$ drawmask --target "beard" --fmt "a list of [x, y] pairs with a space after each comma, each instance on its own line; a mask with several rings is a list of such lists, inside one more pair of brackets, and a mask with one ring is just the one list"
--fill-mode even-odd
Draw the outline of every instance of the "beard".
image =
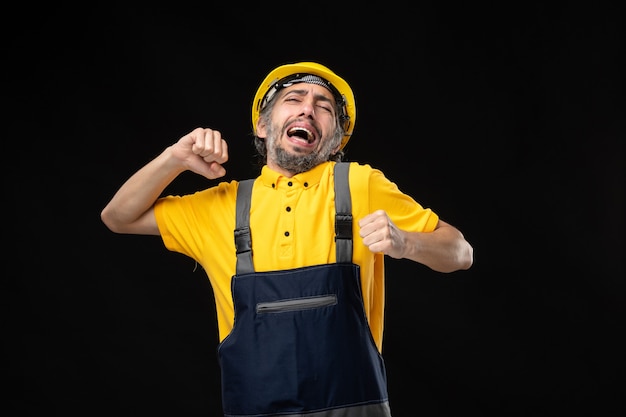
[[271, 123], [268, 128], [266, 143], [268, 160], [274, 161], [278, 166], [294, 175], [308, 171], [320, 164], [329, 160], [333, 150], [336, 146], [338, 142], [332, 138], [320, 138], [321, 147], [311, 153], [302, 154], [298, 153], [291, 153], [284, 148], [279, 140], [284, 130]]

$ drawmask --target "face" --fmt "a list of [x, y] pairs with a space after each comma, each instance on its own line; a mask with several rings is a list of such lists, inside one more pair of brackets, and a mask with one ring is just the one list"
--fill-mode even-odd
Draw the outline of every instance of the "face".
[[337, 118], [334, 99], [330, 91], [322, 86], [306, 83], [298, 83], [280, 91], [277, 97], [271, 115], [271, 123], [267, 124], [260, 119], [257, 128], [258, 137], [265, 137], [267, 149], [267, 165], [274, 170], [290, 176], [309, 170], [319, 164], [328, 160], [331, 155], [339, 150], [342, 133], [337, 127]]

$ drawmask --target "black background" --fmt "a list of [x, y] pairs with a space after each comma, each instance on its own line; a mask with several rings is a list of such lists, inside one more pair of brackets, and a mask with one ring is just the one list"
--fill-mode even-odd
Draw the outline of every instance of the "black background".
[[[99, 212], [126, 178], [179, 137], [200, 126], [218, 128], [231, 144], [225, 180], [253, 177], [258, 171], [251, 141], [250, 106], [256, 88], [267, 72], [281, 63], [312, 60], [327, 65], [351, 84], [358, 102], [356, 127], [346, 157], [382, 169], [400, 188], [462, 230], [476, 250], [473, 269], [445, 275], [407, 261], [388, 259], [386, 324], [384, 348], [393, 416], [624, 416], [624, 354], [624, 161], [623, 20], [618, 8], [608, 4], [425, 4], [411, 6], [307, 4], [245, 6], [130, 5], [106, 2], [74, 7], [55, 5], [5, 13], [4, 48], [5, 87], [4, 194], [5, 338], [9, 415], [219, 416], [220, 408], [219, 370], [216, 357], [217, 336], [211, 287], [189, 258], [166, 251], [158, 237], [113, 235], [100, 221]], [[213, 184], [208, 180], [184, 173], [167, 190], [184, 194]]]

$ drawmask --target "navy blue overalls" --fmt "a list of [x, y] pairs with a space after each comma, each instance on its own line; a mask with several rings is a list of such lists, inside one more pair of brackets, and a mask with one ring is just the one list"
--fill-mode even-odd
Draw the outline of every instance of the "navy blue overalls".
[[237, 200], [237, 223], [235, 233], [237, 253], [237, 270], [231, 282], [235, 315], [233, 331], [219, 344], [218, 351], [222, 375], [222, 395], [224, 415], [228, 417], [256, 416], [359, 417], [387, 417], [391, 416], [388, 401], [385, 365], [372, 337], [365, 314], [360, 283], [360, 267], [352, 262], [352, 214], [348, 175], [349, 162], [335, 164], [336, 228], [337, 263], [266, 272], [254, 272], [252, 261], [249, 219], [252, 179], [240, 182]]

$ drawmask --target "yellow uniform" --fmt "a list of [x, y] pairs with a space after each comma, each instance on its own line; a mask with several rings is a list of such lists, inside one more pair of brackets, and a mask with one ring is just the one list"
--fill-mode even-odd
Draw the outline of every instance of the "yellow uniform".
[[[251, 203], [250, 220], [254, 269], [258, 272], [282, 270], [335, 262], [334, 162], [326, 162], [307, 172], [288, 178], [264, 166], [253, 187]], [[236, 259], [234, 235], [238, 181], [231, 181], [185, 196], [169, 196], [159, 199], [155, 206], [156, 219], [166, 249], [187, 255], [203, 266], [210, 280], [215, 297], [220, 342], [233, 330], [234, 310], [231, 289], [231, 278], [235, 275]], [[381, 352], [384, 317], [384, 255], [372, 253], [362, 242], [358, 232], [358, 220], [378, 209], [383, 209], [400, 229], [418, 232], [432, 232], [438, 221], [438, 216], [429, 209], [424, 208], [411, 197], [403, 193], [378, 170], [368, 165], [351, 162], [349, 174], [353, 220], [353, 263], [360, 265], [364, 306], [374, 341]]]

